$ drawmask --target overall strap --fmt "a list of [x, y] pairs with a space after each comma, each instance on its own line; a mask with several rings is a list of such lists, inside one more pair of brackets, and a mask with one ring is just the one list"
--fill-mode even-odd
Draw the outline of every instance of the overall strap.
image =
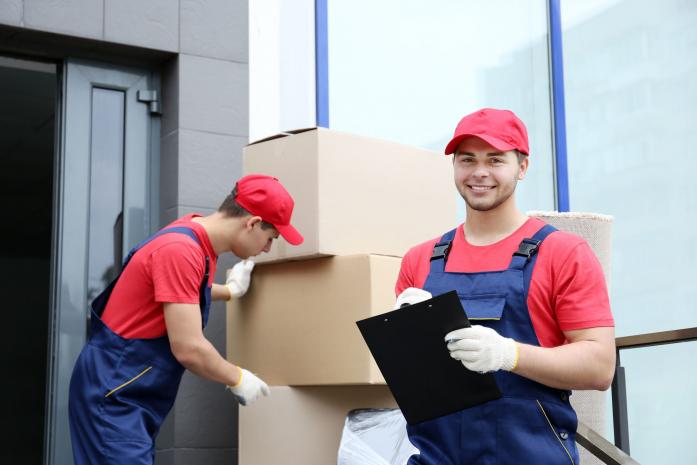
[[519, 245], [518, 250], [513, 255], [508, 269], [517, 270], [522, 270], [524, 273], [524, 282], [526, 295], [529, 286], [533, 269], [537, 258], [537, 254], [539, 247], [548, 235], [558, 230], [547, 223], [535, 233], [532, 238], [524, 238]]
[[205, 256], [205, 268], [203, 277], [199, 289], [199, 305], [202, 311], [202, 326], [206, 327], [208, 311], [206, 308], [207, 304], [207, 295], [210, 269], [210, 259], [199, 239], [193, 229], [185, 226], [177, 226], [161, 230], [143, 241], [131, 250], [127, 259], [124, 263], [123, 268], [125, 268], [128, 261], [138, 250], [156, 238], [165, 234], [175, 233], [187, 235], [195, 241], [203, 251]]
[[444, 234], [434, 246], [432, 255], [430, 259], [430, 272], [444, 272], [445, 266], [450, 249], [457, 230], [456, 228]]
[[[192, 238], [203, 250], [203, 247], [198, 237], [192, 228], [184, 226], [178, 226], [174, 227], [163, 229], [148, 238], [147, 238], [132, 249], [122, 267], [125, 268], [126, 264], [135, 253], [138, 250], [156, 238], [165, 234], [174, 233], [184, 234]], [[205, 259], [205, 268], [204, 275], [201, 286], [201, 292], [206, 288], [209, 278], [209, 274], [210, 260], [208, 255], [204, 249]]]
[[195, 233], [191, 228], [182, 226], [174, 227], [163, 229], [148, 237], [131, 249], [123, 264], [122, 269], [125, 267], [132, 257], [137, 251], [156, 238], [169, 233], [178, 233], [186, 235], [193, 239], [200, 247], [201, 245], [200, 241]]
[[[181, 226], [168, 228], [161, 230], [144, 240], [133, 248], [125, 259], [119, 273], [101, 293], [92, 301], [91, 306], [94, 312], [100, 317], [105, 307], [113, 289], [130, 260], [137, 251], [155, 238], [168, 233], [175, 233], [184, 234], [190, 237], [203, 249], [202, 245], [195, 233], [191, 228]], [[205, 259], [205, 270], [203, 279], [200, 288], [201, 302], [203, 302], [203, 297], [209, 278], [209, 258], [204, 249]]]

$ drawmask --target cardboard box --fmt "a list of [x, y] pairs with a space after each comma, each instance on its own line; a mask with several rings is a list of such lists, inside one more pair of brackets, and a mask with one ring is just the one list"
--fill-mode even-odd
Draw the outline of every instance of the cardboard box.
[[302, 130], [254, 143], [244, 148], [243, 174], [259, 173], [277, 176], [296, 200], [292, 222], [306, 239], [300, 246], [291, 246], [282, 240], [276, 241], [271, 251], [256, 258], [259, 263], [309, 258], [325, 255], [346, 255], [364, 253], [401, 256], [411, 247], [452, 229], [457, 220], [457, 193], [454, 187], [450, 157], [423, 149], [321, 128]]
[[230, 361], [254, 372], [271, 385], [299, 385], [384, 384], [384, 380], [355, 323], [359, 319], [390, 311], [395, 304], [394, 287], [401, 262], [399, 258], [374, 255], [356, 255], [263, 265], [255, 268], [249, 293], [240, 299], [231, 301], [228, 307], [228, 322], [227, 353]]
[[272, 387], [270, 396], [260, 399], [251, 405], [239, 408], [239, 465], [331, 465], [337, 463], [337, 455], [346, 416], [350, 410], [358, 408], [395, 408], [396, 404], [387, 386], [333, 386], [293, 388], [284, 386]]

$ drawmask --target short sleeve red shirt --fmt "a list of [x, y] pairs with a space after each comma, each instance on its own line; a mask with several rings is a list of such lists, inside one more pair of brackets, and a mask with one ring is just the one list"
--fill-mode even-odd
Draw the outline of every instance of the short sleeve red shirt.
[[[588, 244], [581, 237], [562, 231], [555, 231], [544, 240], [539, 249], [536, 263], [532, 274], [527, 303], [534, 329], [542, 347], [554, 347], [564, 344], [566, 340], [563, 331], [600, 327], [614, 326], [614, 321], [610, 308], [606, 284], [601, 266]], [[478, 272], [502, 270], [507, 268], [522, 239], [531, 237], [545, 224], [540, 219], [530, 218], [515, 232], [498, 242], [485, 246], [476, 246], [467, 242], [462, 224], [458, 227], [446, 265], [446, 272]], [[423, 288], [430, 269], [430, 258], [435, 244], [439, 237], [411, 248], [403, 258], [395, 290], [398, 296], [407, 287]]]
[[190, 220], [199, 215], [191, 214], [172, 222], [168, 227], [183, 226], [191, 228], [199, 239], [201, 246], [187, 235], [175, 233], [161, 235], [144, 246], [133, 256], [121, 275], [113, 290], [102, 316], [104, 323], [114, 332], [125, 338], [153, 338], [165, 335], [166, 331], [163, 308], [163, 303], [199, 304], [200, 287], [205, 271], [205, 256], [210, 257], [209, 270], [209, 286], [212, 285], [216, 269], [217, 257], [206, 232], [202, 225]]

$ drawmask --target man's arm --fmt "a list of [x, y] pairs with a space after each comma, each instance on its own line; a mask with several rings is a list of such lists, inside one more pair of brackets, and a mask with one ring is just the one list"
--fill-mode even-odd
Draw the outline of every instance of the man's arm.
[[199, 306], [195, 304], [163, 303], [166, 326], [172, 352], [175, 357], [186, 369], [203, 378], [230, 386], [238, 385], [240, 374], [240, 368], [225, 360], [203, 334], [201, 315]]
[[447, 346], [453, 358], [461, 361], [467, 369], [484, 373], [501, 370], [507, 370], [551, 387], [562, 389], [583, 389], [606, 390], [612, 382], [615, 365], [614, 327], [598, 327], [564, 332], [568, 343], [557, 347], [547, 348], [523, 344], [502, 336], [489, 327], [474, 325], [474, 326], [453, 331], [446, 335]]
[[229, 301], [232, 297], [231, 293], [229, 289], [226, 285], [218, 284], [213, 283], [211, 291], [211, 299], [214, 301]]
[[250, 284], [252, 271], [255, 265], [252, 260], [246, 259], [235, 264], [228, 274], [225, 285], [212, 284], [211, 295], [212, 300], [217, 301], [221, 300], [226, 301], [234, 297], [238, 298], [243, 296], [247, 291]]
[[551, 387], [562, 389], [589, 389], [602, 391], [609, 388], [614, 376], [616, 351], [615, 346], [614, 327], [598, 327], [564, 332], [568, 343], [554, 348], [546, 348], [517, 343], [519, 352], [517, 365], [512, 371], [517, 374]]

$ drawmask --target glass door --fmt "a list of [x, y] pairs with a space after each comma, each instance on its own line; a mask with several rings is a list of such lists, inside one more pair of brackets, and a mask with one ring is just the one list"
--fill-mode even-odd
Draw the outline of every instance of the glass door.
[[159, 90], [157, 76], [147, 70], [122, 68], [106, 64], [67, 60], [63, 75], [63, 104], [60, 153], [56, 169], [57, 177], [53, 272], [54, 282], [49, 348], [50, 353], [47, 407], [47, 464], [71, 464], [72, 460], [68, 422], [68, 391], [73, 365], [86, 340], [89, 323], [89, 303], [119, 271], [122, 258], [130, 248], [158, 227], [157, 189], [159, 124], [156, 102], [151, 102]]

